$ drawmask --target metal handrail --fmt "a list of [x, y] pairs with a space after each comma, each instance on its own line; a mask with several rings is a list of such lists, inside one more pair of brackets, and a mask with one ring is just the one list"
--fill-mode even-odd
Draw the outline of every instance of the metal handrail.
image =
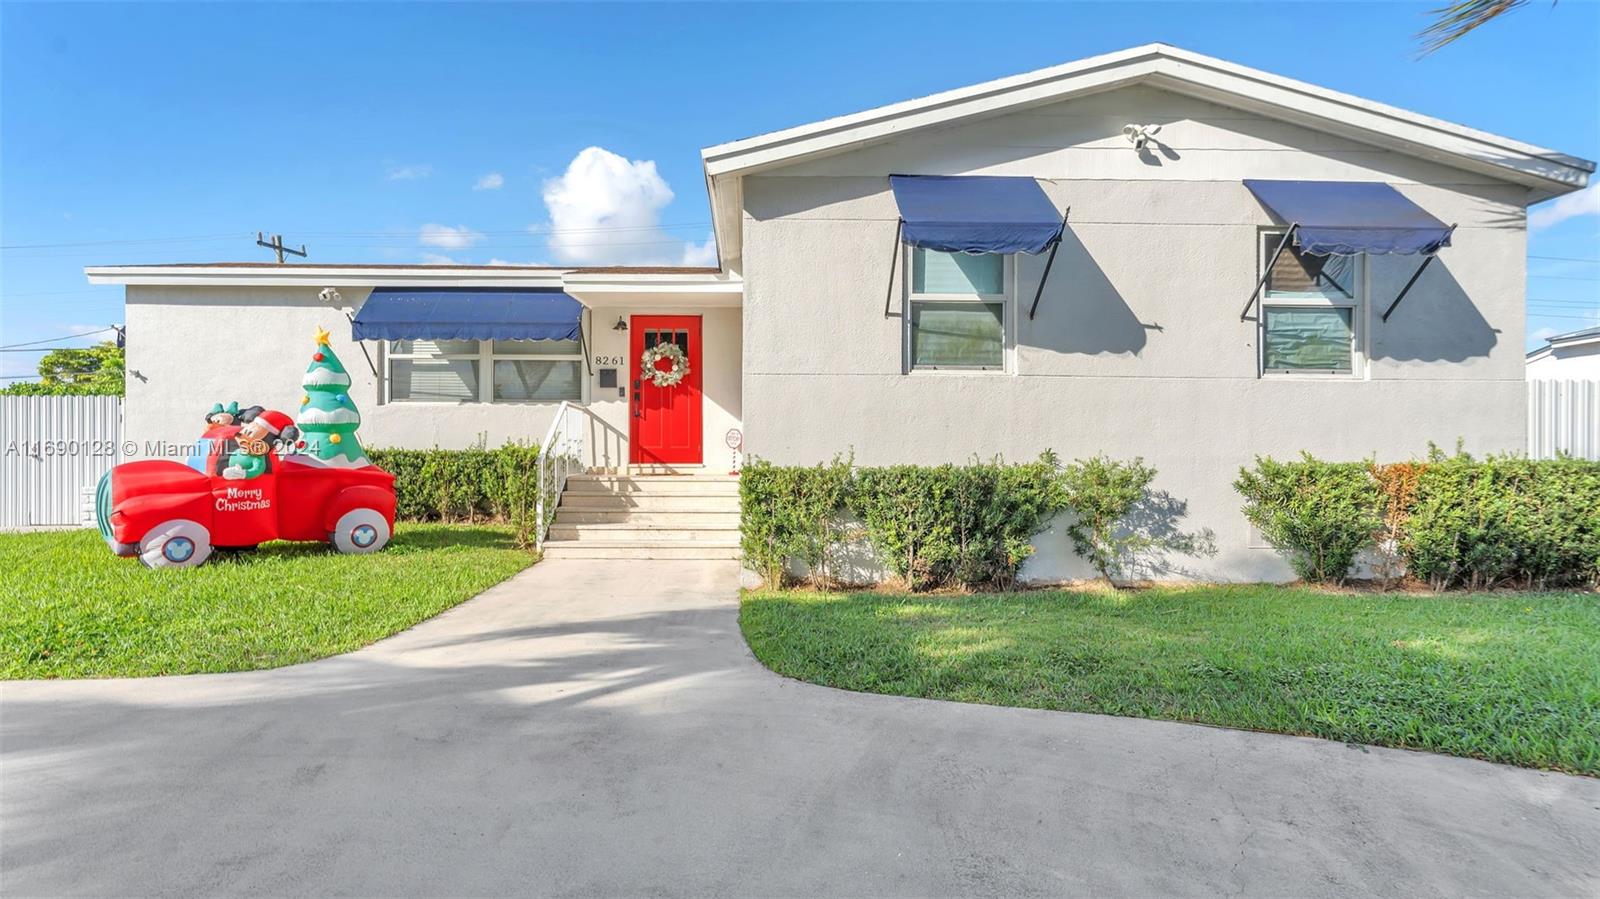
[[[536, 548], [542, 550], [553, 515], [554, 503], [548, 505], [551, 514], [547, 515], [547, 469], [553, 471], [549, 479], [554, 480], [555, 496], [558, 501], [567, 479], [567, 455], [564, 444], [560, 452], [556, 452], [558, 437], [565, 443], [565, 426], [570, 403], [562, 400], [539, 448], [537, 480], [535, 538]], [[560, 464], [559, 476], [554, 473], [554, 466], [558, 460]]]
[[[611, 469], [626, 463], [626, 434], [601, 419], [585, 405], [562, 400], [539, 448], [538, 459], [535, 540], [536, 548], [542, 550], [562, 494], [574, 467], [579, 467], [580, 471], [595, 467]], [[572, 427], [572, 413], [582, 413], [595, 434], [587, 439]], [[587, 458], [578, 457], [581, 451]]]

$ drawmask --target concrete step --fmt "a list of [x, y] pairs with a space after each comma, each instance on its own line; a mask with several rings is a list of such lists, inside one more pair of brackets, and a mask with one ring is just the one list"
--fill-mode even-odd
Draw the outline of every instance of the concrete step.
[[585, 511], [597, 512], [616, 511], [671, 512], [702, 512], [739, 513], [738, 496], [662, 495], [653, 494], [627, 495], [600, 493], [593, 494], [568, 492], [563, 495], [557, 509], [576, 512]]
[[738, 528], [740, 521], [739, 511], [690, 511], [574, 510], [567, 506], [560, 506], [557, 510], [553, 526], [613, 524], [641, 527], [662, 526], [689, 529], [714, 528]]
[[553, 524], [549, 530], [548, 540], [569, 540], [592, 543], [597, 541], [646, 543], [651, 542], [729, 542], [737, 543], [739, 532], [738, 527], [702, 528], [693, 529], [667, 526], [640, 526], [629, 523], [604, 523], [600, 524], [570, 525]]
[[718, 472], [689, 474], [681, 473], [653, 473], [636, 471], [624, 473], [618, 472], [603, 473], [595, 472], [569, 474], [570, 481], [595, 480], [609, 480], [624, 479], [645, 482], [684, 481], [688, 480], [714, 482], [738, 482], [740, 476]]
[[674, 478], [569, 478], [566, 487], [566, 495], [587, 495], [606, 494], [629, 495], [678, 495], [737, 496], [739, 492], [739, 482], [733, 479]]
[[544, 557], [551, 559], [652, 559], [660, 560], [679, 559], [740, 559], [740, 550], [736, 545], [731, 547], [687, 542], [677, 542], [651, 545], [630, 543], [622, 546], [570, 541], [547, 541], [544, 546]]
[[687, 477], [730, 477], [728, 470], [723, 466], [709, 467], [702, 465], [653, 465], [631, 464], [622, 469], [602, 470], [591, 470], [591, 474], [601, 475], [652, 476]]

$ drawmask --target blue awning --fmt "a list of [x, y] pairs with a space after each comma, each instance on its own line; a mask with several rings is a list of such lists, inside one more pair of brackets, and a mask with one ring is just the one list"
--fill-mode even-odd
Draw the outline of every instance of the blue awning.
[[903, 222], [902, 240], [913, 246], [948, 252], [979, 253], [1041, 253], [1060, 240], [1063, 224], [1062, 218], [1035, 179], [1023, 177], [979, 176], [928, 176], [890, 175], [890, 182]]
[[375, 288], [353, 320], [353, 337], [357, 340], [435, 340], [454, 339], [505, 340], [579, 340], [582, 304], [561, 290], [533, 290], [522, 288]]
[[1244, 185], [1285, 224], [1297, 225], [1294, 243], [1304, 252], [1316, 255], [1397, 254], [1433, 254], [1449, 244], [1452, 227], [1433, 217], [1387, 184], [1368, 182], [1245, 180]]

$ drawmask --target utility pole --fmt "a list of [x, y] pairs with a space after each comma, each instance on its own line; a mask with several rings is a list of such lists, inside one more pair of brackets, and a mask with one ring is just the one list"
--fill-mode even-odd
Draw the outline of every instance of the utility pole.
[[285, 261], [285, 252], [304, 258], [308, 255], [303, 244], [298, 251], [283, 244], [282, 235], [274, 234], [270, 242], [265, 239], [263, 233], [258, 231], [257, 245], [271, 249], [276, 253], [278, 263], [282, 265]]

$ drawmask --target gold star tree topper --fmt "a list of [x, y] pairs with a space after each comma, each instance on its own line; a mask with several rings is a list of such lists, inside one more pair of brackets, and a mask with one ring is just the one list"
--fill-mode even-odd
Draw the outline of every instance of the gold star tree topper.
[[319, 325], [315, 334], [317, 345], [329, 345], [331, 335], [329, 331]]

